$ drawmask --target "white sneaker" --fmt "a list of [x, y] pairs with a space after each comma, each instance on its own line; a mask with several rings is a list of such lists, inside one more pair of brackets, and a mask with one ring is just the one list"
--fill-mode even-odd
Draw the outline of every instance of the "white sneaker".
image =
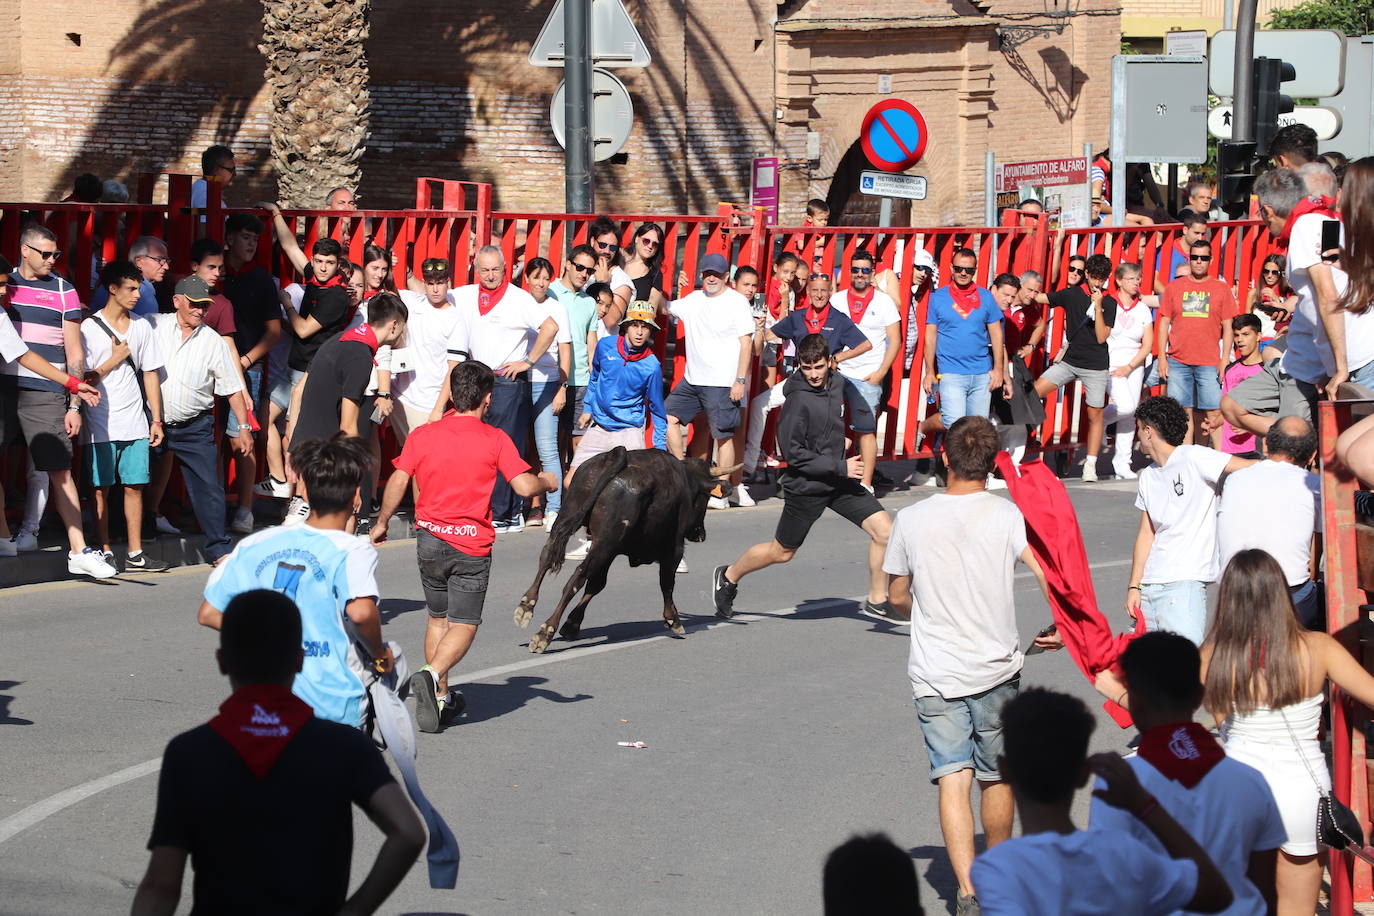
[[734, 504], [740, 507], [752, 507], [756, 505], [756, 501], [752, 498], [744, 484], [741, 484], [734, 488]]
[[861, 485], [864, 489], [872, 495], [876, 495], [874, 486], [869, 484], [865, 484], [861, 483]]
[[159, 534], [176, 535], [181, 535], [182, 531], [163, 516], [157, 515], [155, 521], [155, 529]]
[[246, 507], [241, 507], [236, 511], [233, 519], [229, 527], [231, 532], [242, 534], [251, 534], [254, 528], [254, 516], [252, 510]]
[[289, 504], [286, 514], [282, 522], [283, 526], [291, 527], [303, 524], [309, 516], [310, 512], [309, 504], [299, 497], [294, 497]]
[[5, 538], [0, 540], [0, 557], [16, 557], [19, 553], [15, 538]]
[[39, 547], [35, 532], [26, 530], [22, 530], [13, 538], [13, 542], [19, 552], [23, 553], [37, 551]]
[[1099, 478], [1096, 467], [1096, 455], [1093, 458], [1086, 462], [1083, 467], [1081, 480], [1084, 482], [1097, 482]]
[[588, 554], [591, 547], [591, 540], [584, 539], [575, 547], [570, 549], [565, 552], [565, 559], [585, 559]]
[[676, 574], [685, 574], [689, 572], [687, 561], [686, 562], [685, 555], [679, 562], [676, 569]]
[[708, 509], [717, 510], [722, 510], [730, 508], [727, 499], [720, 497], [710, 497], [708, 500]]
[[68, 572], [74, 575], [87, 575], [97, 579], [105, 579], [117, 575], [117, 570], [104, 560], [100, 551], [96, 548], [88, 547], [78, 554], [68, 553]]
[[254, 486], [252, 491], [253, 495], [265, 498], [282, 499], [290, 498], [291, 493], [291, 485], [283, 481], [276, 481], [270, 475]]
[[546, 511], [544, 517], [543, 523], [546, 531], [551, 531], [558, 518], [558, 511]]
[[1128, 467], [1123, 468], [1114, 468], [1115, 476], [1120, 479], [1129, 480], [1137, 479], [1138, 474]]

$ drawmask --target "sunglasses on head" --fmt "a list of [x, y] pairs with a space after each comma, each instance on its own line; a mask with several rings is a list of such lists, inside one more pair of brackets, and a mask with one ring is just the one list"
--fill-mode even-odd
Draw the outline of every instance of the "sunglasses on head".
[[429, 273], [433, 272], [446, 271], [450, 268], [447, 260], [439, 258], [429, 258], [422, 261], [422, 272]]
[[953, 273], [973, 275], [976, 270], [976, 266], [964, 266], [954, 265], [950, 268]]

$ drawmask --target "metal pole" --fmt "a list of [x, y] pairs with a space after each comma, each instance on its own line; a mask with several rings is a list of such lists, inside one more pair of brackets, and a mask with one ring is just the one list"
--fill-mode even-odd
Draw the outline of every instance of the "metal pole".
[[984, 216], [984, 225], [990, 227], [995, 225], [997, 212], [995, 190], [995, 152], [989, 149], [985, 154], [985, 165], [984, 188], [985, 195]]
[[1258, 0], [1236, 0], [1238, 5], [1235, 43], [1232, 127], [1232, 139], [1236, 141], [1255, 141], [1253, 49]]
[[1092, 226], [1092, 164], [1094, 160], [1092, 144], [1089, 142], [1084, 142], [1082, 153], [1088, 164], [1087, 175], [1087, 197], [1088, 201], [1087, 226]]
[[592, 95], [592, 63], [590, 55], [591, 0], [566, 0], [564, 9], [565, 133], [566, 144], [565, 177], [566, 211], [572, 213], [594, 213], [593, 160], [590, 120]]
[[1166, 181], [1168, 188], [1166, 195], [1165, 206], [1171, 214], [1177, 213], [1180, 209], [1178, 195], [1178, 165], [1174, 163], [1168, 163], [1166, 170]]
[[1223, 30], [1229, 30], [1233, 28], [1233, 9], [1232, 0], [1222, 0], [1223, 22]]
[[893, 211], [893, 199], [890, 197], [884, 197], [880, 199], [879, 226], [887, 227], [892, 225]]

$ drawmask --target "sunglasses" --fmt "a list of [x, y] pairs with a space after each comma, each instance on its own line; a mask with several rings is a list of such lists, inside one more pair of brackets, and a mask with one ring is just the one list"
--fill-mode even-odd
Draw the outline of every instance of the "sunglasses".
[[971, 266], [952, 266], [951, 269], [952, 273], [959, 274], [964, 274], [971, 275], [975, 273], [977, 267]]
[[437, 272], [449, 270], [449, 264], [446, 259], [438, 258], [430, 258], [423, 261], [421, 266], [423, 272]]
[[661, 245], [661, 240], [653, 237], [646, 237], [648, 236], [639, 238], [639, 243], [652, 247], [657, 247]]
[[595, 270], [595, 265], [587, 265], [577, 262], [572, 262], [570, 265], [573, 270], [579, 273], [589, 273]]
[[1067, 272], [1073, 274], [1082, 274], [1085, 269], [1081, 267], [1070, 266], [1067, 268]]
[[603, 251], [614, 252], [619, 250], [619, 245], [614, 243], [605, 243], [598, 241], [594, 243], [598, 249]]
[[1266, 276], [1280, 276], [1280, 271], [1275, 269], [1265, 269], [1261, 272]]
[[1191, 255], [1190, 253], [1189, 259], [1194, 261], [1205, 262], [1210, 262], [1213, 258], [1209, 255]]
[[851, 267], [849, 272], [857, 274], [866, 275], [873, 273], [873, 267]]
[[52, 251], [43, 251], [27, 244], [24, 246], [39, 256], [42, 260], [57, 259], [61, 253], [57, 248]]

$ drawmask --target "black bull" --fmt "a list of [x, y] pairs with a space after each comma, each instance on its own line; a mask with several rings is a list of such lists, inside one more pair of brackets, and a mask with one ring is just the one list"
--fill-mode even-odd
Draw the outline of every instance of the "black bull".
[[[704, 541], [704, 522], [710, 490], [734, 469], [716, 468], [698, 457], [679, 460], [664, 451], [652, 449], [629, 451], [621, 446], [582, 463], [564, 494], [562, 509], [542, 551], [538, 573], [514, 612], [515, 623], [524, 628], [530, 623], [544, 576], [561, 570], [569, 537], [585, 525], [593, 545], [566, 585], [556, 609], [529, 642], [530, 652], [542, 653], [557, 631], [566, 639], [578, 639], [588, 603], [606, 586], [608, 571], [616, 556], [626, 555], [631, 566], [659, 563], [659, 583], [664, 598], [663, 625], [680, 636], [685, 633], [673, 601], [676, 570], [683, 554], [685, 540]], [[580, 587], [584, 591], [560, 631], [558, 626], [567, 606]]]

